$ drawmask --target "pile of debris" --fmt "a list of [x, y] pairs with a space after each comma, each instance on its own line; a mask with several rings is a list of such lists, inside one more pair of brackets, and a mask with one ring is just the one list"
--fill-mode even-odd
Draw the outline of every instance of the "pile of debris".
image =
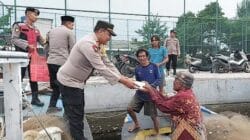
[[248, 117], [237, 113], [231, 112], [224, 112], [217, 115], [214, 115], [205, 119], [205, 123], [207, 131], [207, 139], [210, 140], [249, 140], [250, 125], [250, 121]]
[[[24, 139], [27, 140], [34, 140], [38, 138], [38, 134], [42, 132], [46, 135], [47, 135], [47, 132], [44, 131], [44, 128], [52, 128], [54, 132], [55, 131], [60, 131], [62, 140], [72, 140], [69, 129], [67, 120], [61, 117], [49, 115], [42, 115], [44, 116], [32, 117], [28, 119], [29, 120], [24, 121], [23, 127], [24, 135]], [[49, 138], [48, 136], [45, 137]]]

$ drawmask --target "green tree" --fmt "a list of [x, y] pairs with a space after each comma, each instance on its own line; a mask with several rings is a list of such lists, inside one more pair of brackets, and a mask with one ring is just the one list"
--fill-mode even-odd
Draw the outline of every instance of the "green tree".
[[[223, 14], [222, 9], [219, 4], [220, 3], [214, 2], [209, 3], [211, 4], [206, 5], [205, 9], [201, 11], [197, 14], [197, 17], [202, 19], [200, 23], [201, 25], [202, 23], [203, 42], [204, 48], [206, 48], [207, 51], [217, 53], [216, 50], [219, 51], [222, 44], [226, 42], [226, 37], [227, 39], [225, 32], [226, 31], [228, 30], [225, 25], [227, 24], [227, 19], [228, 18], [224, 17], [224, 12]], [[215, 12], [217, 11], [218, 13]]]
[[237, 47], [238, 49], [240, 48], [248, 52], [250, 51], [250, 40], [249, 42], [250, 34], [250, 27], [249, 29], [250, 21], [249, 23], [250, 17], [250, 0], [242, 0], [242, 2], [238, 5], [237, 6], [237, 21], [234, 21], [234, 30], [231, 35], [232, 35], [232, 38], [235, 44], [237, 44], [237, 46], [235, 46], [235, 50]]
[[[194, 47], [199, 43], [199, 39], [200, 33], [198, 24], [197, 19], [194, 13], [190, 12], [185, 13], [187, 14], [181, 16], [178, 20], [176, 24], [177, 36], [179, 38], [181, 49], [181, 54], [185, 55], [187, 53], [192, 54], [196, 54], [197, 50], [197, 47]], [[184, 42], [184, 37], [185, 39], [185, 43]], [[183, 31], [185, 30], [186, 32]], [[184, 43], [185, 45], [184, 47]]]
[[8, 15], [1, 16], [0, 19], [0, 29], [2, 29], [2, 32], [0, 33], [10, 32], [10, 25], [9, 27], [10, 23], [9, 20], [10, 22], [10, 14], [6, 14]]
[[[220, 44], [226, 42], [227, 37], [225, 32], [227, 31], [229, 27], [227, 18], [224, 17], [224, 13], [222, 12], [222, 8], [215, 2], [211, 2], [210, 4], [206, 5], [207, 6], [196, 15], [194, 13], [190, 12], [187, 13], [179, 18], [176, 27], [178, 32], [178, 36], [181, 43], [182, 50], [182, 54], [188, 53], [194, 55], [201, 52], [202, 54], [210, 52], [209, 53], [213, 50], [215, 51], [216, 41], [216, 35], [217, 37], [217, 48], [219, 48]], [[216, 22], [216, 14], [218, 18], [218, 22]], [[216, 23], [218, 23], [217, 26], [217, 35], [216, 32]], [[218, 16], [217, 13], [216, 12], [216, 8], [218, 8]], [[186, 31], [184, 35], [184, 30]], [[184, 37], [185, 39], [185, 44], [184, 41]], [[185, 48], [185, 53], [184, 50], [184, 46]]]
[[216, 16], [216, 8], [218, 8], [218, 17], [223, 17], [224, 13], [223, 14], [222, 9], [219, 5], [219, 3], [215, 2], [211, 2], [210, 4], [206, 5], [204, 9], [200, 11], [197, 15], [197, 17], [208, 18], [215, 18]]
[[159, 17], [156, 15], [151, 17], [151, 20], [145, 19], [145, 24], [141, 27], [143, 28], [139, 29], [136, 31], [135, 32], [141, 36], [142, 36], [143, 40], [141, 41], [137, 41], [137, 45], [140, 47], [147, 48], [150, 46], [150, 37], [155, 34], [159, 35], [162, 41], [163, 40], [167, 37], [167, 31], [168, 29], [165, 22], [161, 22]]
[[5, 15], [0, 17], [0, 45], [10, 45], [11, 30], [10, 27], [10, 15], [9, 13]]
[[242, 2], [241, 3], [237, 5], [237, 17], [244, 17], [249, 16], [250, 12], [250, 0], [242, 0]]

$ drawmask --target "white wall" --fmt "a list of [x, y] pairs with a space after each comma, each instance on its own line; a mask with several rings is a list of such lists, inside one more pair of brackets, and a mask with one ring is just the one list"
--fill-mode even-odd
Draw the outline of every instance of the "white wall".
[[[193, 87], [195, 93], [197, 97], [201, 104], [214, 104], [227, 103], [246, 102], [250, 102], [250, 74], [244, 73], [239, 73], [217, 74], [203, 73], [201, 74], [195, 74], [195, 79]], [[105, 111], [117, 110], [126, 109], [128, 104], [135, 92], [135, 90], [131, 90], [120, 84], [112, 86], [105, 80], [101, 77], [96, 77], [90, 79], [87, 84], [85, 90], [86, 112]], [[166, 77], [167, 82], [166, 91], [171, 93], [172, 89], [172, 84], [174, 77]]]

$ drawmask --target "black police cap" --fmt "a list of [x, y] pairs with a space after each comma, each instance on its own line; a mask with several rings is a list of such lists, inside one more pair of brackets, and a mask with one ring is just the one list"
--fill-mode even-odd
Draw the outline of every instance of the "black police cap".
[[173, 29], [169, 32], [173, 33], [177, 33], [175, 29]]
[[74, 17], [70, 16], [61, 16], [61, 21], [67, 21], [74, 22]]
[[99, 22], [98, 20], [94, 29], [94, 31], [96, 31], [102, 28], [107, 30], [108, 31], [109, 31], [112, 36], [116, 36], [117, 34], [113, 31], [114, 27], [115, 26], [111, 23], [105, 21], [99, 20]]
[[33, 12], [35, 12], [38, 16], [40, 13], [41, 12], [37, 9], [32, 7], [27, 7], [25, 11], [25, 13], [26, 15], [28, 11]]

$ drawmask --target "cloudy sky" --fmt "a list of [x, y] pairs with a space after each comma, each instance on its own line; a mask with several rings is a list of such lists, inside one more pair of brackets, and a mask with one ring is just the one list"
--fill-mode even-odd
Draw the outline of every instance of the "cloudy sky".
[[[165, 15], [170, 16], [180, 16], [183, 12], [183, 8], [184, 0], [151, 0], [151, 10], [153, 14]], [[132, 13], [147, 14], [147, 4], [148, 0], [111, 0], [111, 10], [114, 12], [125, 12]], [[108, 11], [108, 0], [67, 0], [68, 8], [70, 9], [89, 10]], [[17, 1], [17, 5], [28, 6], [50, 7], [57, 8], [64, 8], [64, 0], [15, 0]], [[227, 17], [234, 17], [236, 12], [237, 3], [241, 3], [241, 0], [218, 0], [224, 12]], [[216, 0], [186, 0], [186, 7], [187, 11], [191, 11], [197, 13], [197, 12], [205, 7], [205, 5]], [[1, 0], [3, 3], [11, 5], [14, 3], [14, 0]]]
[[[118, 34], [117, 40], [125, 40], [133, 38], [139, 38], [137, 33], [134, 32], [139, 29], [143, 24], [145, 17], [126, 16], [116, 15], [112, 15], [112, 23], [114, 23], [116, 27], [115, 30]], [[180, 16], [184, 11], [184, 0], [151, 0], [151, 13], [166, 16]], [[111, 11], [114, 12], [127, 13], [144, 14], [148, 14], [148, 0], [111, 0]], [[107, 18], [109, 16], [106, 14], [80, 13], [68, 13], [71, 15], [77, 15], [75, 33], [78, 39], [82, 36], [92, 32], [93, 27], [97, 19]], [[67, 5], [68, 9], [100, 11], [108, 12], [108, 0], [67, 0]], [[17, 5], [24, 6], [42, 7], [59, 8], [63, 9], [65, 0], [17, 0]], [[218, 1], [224, 12], [227, 17], [231, 18], [235, 17], [237, 6], [237, 4], [241, 2], [241, 0], [218, 0]], [[204, 8], [208, 4], [217, 0], [186, 0], [186, 12], [189, 11], [196, 13]], [[54, 13], [45, 13], [43, 10], [40, 15], [41, 18], [47, 18], [52, 19], [58, 23], [54, 26], [57, 26], [60, 24], [60, 16], [55, 17]], [[169, 29], [171, 29], [175, 27], [176, 18], [164, 18], [160, 20], [166, 22]], [[14, 0], [0, 0], [5, 4], [10, 5], [14, 5]], [[17, 17], [23, 16], [24, 12], [18, 12]], [[64, 11], [60, 11], [61, 15], [64, 14]], [[127, 19], [133, 19], [128, 22]], [[53, 26], [55, 23], [53, 21]]]

